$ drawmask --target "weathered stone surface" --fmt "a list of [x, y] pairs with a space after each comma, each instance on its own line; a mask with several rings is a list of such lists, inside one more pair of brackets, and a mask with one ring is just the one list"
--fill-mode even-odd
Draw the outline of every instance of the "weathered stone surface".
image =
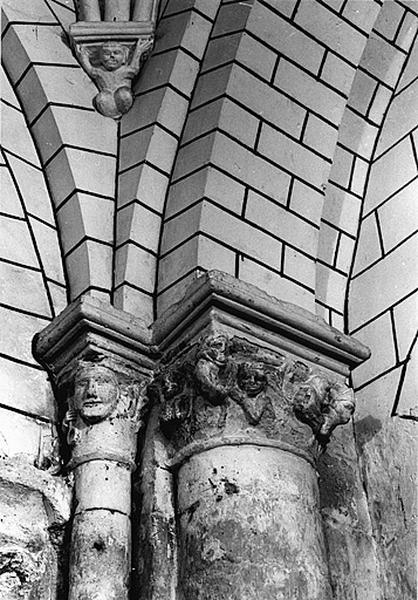
[[220, 447], [194, 455], [178, 470], [177, 493], [179, 528], [179, 583], [184, 600], [217, 600], [224, 598], [239, 600], [256, 598], [260, 600], [302, 600], [309, 599], [326, 600], [331, 598], [320, 514], [316, 475], [311, 466], [303, 459], [278, 449], [247, 445], [238, 447]]
[[71, 489], [64, 479], [55, 477], [30, 465], [26, 460], [16, 458], [8, 459], [3, 458], [0, 463], [0, 598], [7, 600], [59, 600], [64, 597], [65, 583], [65, 555], [64, 544], [67, 535], [71, 498]]

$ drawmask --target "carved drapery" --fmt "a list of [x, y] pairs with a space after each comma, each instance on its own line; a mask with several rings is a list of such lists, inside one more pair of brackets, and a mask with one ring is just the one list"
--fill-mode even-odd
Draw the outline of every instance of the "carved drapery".
[[70, 36], [76, 57], [87, 74], [92, 78], [99, 90], [93, 101], [94, 107], [105, 116], [117, 119], [129, 110], [133, 103], [132, 82], [139, 72], [142, 64], [151, 50], [153, 44], [158, 0], [103, 0], [78, 0], [78, 21], [70, 27]]

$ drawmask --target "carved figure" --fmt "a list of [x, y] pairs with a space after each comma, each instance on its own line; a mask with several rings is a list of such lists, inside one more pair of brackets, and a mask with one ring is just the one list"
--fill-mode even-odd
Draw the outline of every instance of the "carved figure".
[[118, 402], [120, 393], [117, 379], [112, 370], [102, 365], [89, 363], [88, 365], [82, 365], [76, 372], [74, 380], [74, 393], [72, 401], [73, 411], [81, 416], [84, 422], [88, 424], [93, 424], [104, 420], [112, 414], [116, 407]]
[[242, 407], [248, 421], [252, 425], [257, 425], [270, 402], [270, 398], [265, 393], [268, 383], [264, 363], [247, 361], [239, 365], [237, 375], [237, 385], [230, 393], [231, 398]]
[[113, 118], [118, 118], [129, 110], [133, 103], [133, 96], [131, 87], [133, 78], [138, 74], [143, 59], [152, 46], [152, 39], [138, 40], [129, 63], [129, 49], [119, 42], [109, 41], [102, 44], [99, 53], [99, 66], [93, 66], [88, 48], [80, 45], [75, 45], [75, 52], [80, 63], [89, 76], [93, 79], [100, 91], [94, 99], [94, 105], [101, 114]]
[[332, 432], [338, 425], [347, 423], [353, 414], [355, 407], [354, 393], [350, 389], [342, 383], [329, 381], [324, 375], [312, 374], [304, 383], [300, 384], [294, 397], [294, 411], [299, 420], [310, 425], [314, 433], [322, 443], [326, 443]]
[[227, 360], [228, 338], [224, 335], [218, 334], [218, 335], [209, 336], [205, 341], [199, 354], [195, 371], [195, 375], [201, 390], [205, 397], [215, 406], [223, 403], [228, 395], [230, 387], [227, 383], [228, 379]]
[[172, 370], [163, 374], [159, 382], [159, 396], [162, 403], [162, 408], [160, 417], [163, 425], [163, 429], [167, 432], [174, 427], [190, 414], [192, 406], [192, 397], [191, 390], [187, 390], [185, 384], [186, 374], [176, 370]]

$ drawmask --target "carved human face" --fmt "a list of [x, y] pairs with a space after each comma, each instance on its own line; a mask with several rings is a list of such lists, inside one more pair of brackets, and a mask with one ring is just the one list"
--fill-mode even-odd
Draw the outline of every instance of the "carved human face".
[[112, 413], [116, 406], [119, 396], [119, 391], [117, 381], [111, 370], [102, 366], [95, 365], [90, 367], [86, 367], [82, 369], [76, 374], [74, 392], [74, 407], [80, 414], [84, 421], [88, 423], [96, 423], [105, 419]]
[[262, 365], [254, 365], [246, 363], [241, 365], [239, 369], [237, 379], [239, 387], [250, 397], [254, 397], [264, 390], [267, 383], [267, 379]]
[[100, 54], [101, 62], [107, 71], [112, 71], [116, 70], [124, 64], [126, 63], [126, 49], [120, 44], [116, 43], [112, 44], [104, 44], [101, 49]]
[[209, 340], [207, 353], [210, 359], [219, 364], [225, 363], [226, 359], [227, 340], [225, 336], [221, 335], [216, 335]]

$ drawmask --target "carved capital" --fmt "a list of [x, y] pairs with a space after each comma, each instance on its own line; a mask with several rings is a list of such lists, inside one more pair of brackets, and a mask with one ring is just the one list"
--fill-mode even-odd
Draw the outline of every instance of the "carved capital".
[[154, 363], [151, 357], [152, 351], [149, 335], [141, 322], [124, 313], [90, 298], [82, 298], [71, 305], [43, 331], [39, 333], [34, 342], [35, 355], [47, 369], [55, 385], [59, 416], [62, 422], [67, 452], [65, 459], [70, 468], [92, 460], [108, 460], [133, 467], [135, 458], [137, 433], [142, 426], [148, 405], [146, 391]]
[[73, 468], [79, 464], [93, 460], [111, 460], [134, 467], [136, 448], [136, 435], [142, 426], [148, 403], [146, 392], [147, 378], [124, 372], [114, 363], [103, 357], [97, 356], [95, 361], [80, 360], [75, 363], [74, 369], [66, 373], [65, 383], [61, 387], [61, 393], [66, 397], [67, 407], [63, 421], [63, 426], [71, 456], [69, 466]]
[[241, 338], [219, 334], [204, 337], [184, 350], [179, 358], [168, 359], [157, 375], [151, 387], [152, 392], [161, 402], [160, 417], [161, 429], [172, 445], [173, 451], [181, 456], [195, 447], [239, 443], [280, 446], [314, 461], [322, 447], [327, 443], [334, 428], [338, 425], [348, 422], [354, 410], [354, 397], [351, 390], [342, 382], [325, 372], [288, 356], [262, 348]]

